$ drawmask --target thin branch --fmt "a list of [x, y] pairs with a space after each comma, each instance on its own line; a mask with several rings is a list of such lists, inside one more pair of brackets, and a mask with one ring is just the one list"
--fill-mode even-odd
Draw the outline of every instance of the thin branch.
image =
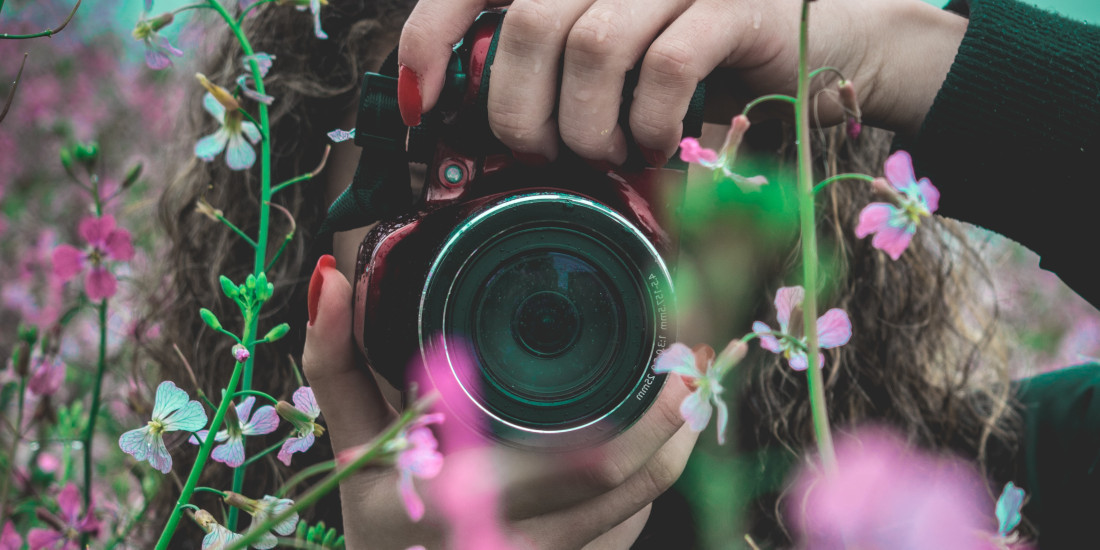
[[331, 150], [331, 145], [327, 145], [321, 160], [316, 168], [311, 172], [296, 177], [274, 186], [271, 193], [273, 195], [280, 190], [294, 184], [311, 179], [319, 174], [324, 168], [327, 162], [327, 159]]
[[5, 118], [13, 101], [25, 64], [28, 54], [25, 53], [18, 72], [10, 88], [2, 110], [0, 113], [0, 123]]
[[18, 35], [0, 34], [0, 39], [27, 39], [53, 35], [64, 29], [72, 19], [81, 4], [82, 0], [77, 0], [77, 1], [65, 20], [57, 27], [53, 29], [48, 29], [39, 33], [24, 35]]

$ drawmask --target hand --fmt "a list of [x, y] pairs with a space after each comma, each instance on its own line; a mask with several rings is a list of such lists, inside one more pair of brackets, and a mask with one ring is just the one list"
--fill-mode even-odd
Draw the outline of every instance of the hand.
[[[491, 464], [500, 484], [502, 520], [512, 536], [534, 548], [578, 548], [590, 545], [600, 548], [626, 548], [636, 539], [648, 517], [650, 503], [679, 477], [698, 435], [690, 430], [679, 415], [679, 404], [690, 392], [677, 377], [670, 377], [652, 408], [627, 432], [597, 448], [566, 454], [527, 453], [503, 448], [474, 451], [491, 453], [491, 460], [480, 456], [480, 464]], [[310, 319], [303, 357], [304, 369], [323, 413], [335, 453], [368, 442], [396, 418], [397, 412], [385, 401], [373, 376], [359, 364], [351, 333], [351, 288], [346, 278], [327, 261], [320, 262], [310, 285]], [[427, 504], [427, 515], [417, 524], [410, 521], [399, 496], [396, 472], [391, 468], [366, 469], [349, 478], [340, 487], [348, 549], [405, 548], [418, 544], [431, 548], [443, 548], [448, 525], [432, 498], [436, 486], [463, 482], [453, 476], [471, 456], [447, 456], [440, 476], [417, 487]]]
[[[630, 133], [652, 163], [674, 153], [682, 132], [681, 123], [696, 85], [716, 69], [727, 69], [708, 94], [708, 103], [716, 94], [738, 106], [765, 93], [795, 93], [801, 0], [514, 0], [420, 0], [407, 21], [400, 41], [400, 106], [407, 123], [418, 121], [420, 113], [431, 109], [438, 98], [451, 48], [464, 34], [478, 13], [485, 8], [511, 4], [501, 32], [488, 98], [489, 120], [494, 133], [521, 158], [556, 158], [559, 140], [582, 157], [619, 164], [626, 159], [627, 142], [617, 119], [625, 72], [640, 63], [640, 76], [629, 115]], [[866, 122], [906, 133], [916, 132], [947, 72], [966, 28], [966, 20], [916, 0], [882, 0], [874, 2], [817, 1], [811, 4], [809, 67], [836, 66], [858, 86]], [[835, 101], [820, 101], [820, 121], [829, 125], [843, 120], [843, 113]]]

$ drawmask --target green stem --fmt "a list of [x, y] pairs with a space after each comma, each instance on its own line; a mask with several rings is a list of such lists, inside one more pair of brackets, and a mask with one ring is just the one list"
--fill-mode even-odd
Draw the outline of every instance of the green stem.
[[172, 10], [171, 14], [176, 15], [185, 11], [199, 9], [206, 9], [210, 8], [209, 4], [205, 3], [198, 3], [196, 4], [192, 4], [186, 5], [176, 9]]
[[817, 76], [825, 72], [831, 72], [837, 75], [837, 76], [842, 82], [847, 80], [843, 73], [839, 69], [835, 67], [829, 66], [825, 66], [814, 70], [810, 72], [808, 78], [811, 80]]
[[235, 24], [239, 27], [243, 25], [244, 19], [249, 12], [254, 9], [260, 5], [276, 1], [278, 0], [259, 0], [246, 7], [238, 17]]
[[[216, 411], [207, 436], [202, 442], [189, 475], [175, 507], [172, 512], [156, 545], [155, 550], [167, 550], [172, 537], [179, 523], [184, 508], [188, 503], [197, 486], [198, 480], [205, 466], [214, 445], [216, 432], [220, 429], [231, 399], [223, 399]], [[241, 376], [242, 364], [236, 362], [227, 389], [227, 393], [231, 393], [235, 390]]]
[[288, 435], [277, 443], [250, 457], [242, 463], [241, 468], [246, 466], [279, 448], [291, 437]]
[[243, 537], [233, 542], [226, 550], [242, 550], [290, 516], [312, 505], [325, 495], [338, 488], [340, 482], [377, 458], [381, 454], [386, 442], [390, 441], [403, 429], [421, 414], [423, 408], [415, 406], [406, 410], [399, 419], [377, 438], [368, 450], [357, 457], [345, 466], [338, 467], [285, 510], [270, 517], [257, 527], [251, 527]]
[[816, 329], [817, 309], [817, 298], [816, 291], [818, 262], [810, 144], [809, 110], [810, 104], [809, 85], [810, 81], [807, 69], [808, 49], [808, 25], [810, 1], [804, 0], [802, 4], [799, 41], [799, 59], [796, 107], [797, 148], [798, 156], [798, 195], [800, 214], [804, 277], [803, 324], [805, 328], [808, 366], [807, 372], [812, 419], [819, 450], [826, 471], [832, 473], [836, 471], [836, 461], [827, 414], [823, 377], [818, 364], [819, 343]]
[[11, 483], [14, 478], [15, 458], [18, 444], [22, 437], [23, 410], [25, 405], [25, 397], [27, 382], [27, 377], [23, 375], [20, 379], [18, 399], [18, 407], [16, 415], [16, 423], [12, 432], [12, 440], [7, 457], [7, 470], [5, 473], [4, 479], [0, 481], [3, 485], [0, 489], [0, 513], [6, 511], [7, 498]]
[[[39, 33], [23, 35], [18, 35], [0, 34], [0, 39], [28, 39], [54, 35], [64, 29], [72, 19], [83, 0], [77, 0], [77, 1], [65, 20], [57, 27], [52, 29], [48, 29]], [[0, 2], [0, 7], [2, 7], [2, 2]]]
[[311, 172], [312, 173], [303, 174], [281, 183], [277, 185], [272, 188], [272, 194], [274, 194], [281, 190], [294, 184], [309, 180], [314, 177], [315, 174]]
[[756, 98], [746, 105], [741, 114], [745, 116], [754, 108], [760, 104], [770, 101], [782, 101], [797, 106], [797, 102], [796, 98], [782, 94], [771, 94]]
[[292, 488], [305, 480], [318, 474], [326, 472], [335, 468], [336, 464], [335, 460], [331, 460], [312, 465], [304, 469], [293, 476], [277, 491], [275, 496], [278, 498], [283, 498], [289, 493]]
[[293, 233], [291, 233], [286, 235], [280, 247], [272, 258], [268, 263], [266, 267], [267, 270], [270, 270], [275, 263], [279, 258], [293, 238]]
[[84, 504], [87, 509], [91, 502], [92, 478], [92, 447], [101, 400], [101, 390], [106, 367], [107, 333], [108, 299], [104, 298], [98, 306], [100, 335], [96, 374], [92, 394], [92, 399], [87, 426], [82, 439], [84, 459]]
[[252, 390], [241, 390], [234, 393], [232, 397], [234, 399], [238, 398], [237, 397], [250, 395], [264, 398], [274, 404], [278, 404], [278, 400], [266, 393], [260, 391]]
[[234, 224], [227, 219], [220, 213], [215, 213], [214, 216], [221, 222], [228, 227], [255, 249], [257, 245], [256, 241], [251, 238]]
[[212, 488], [203, 486], [199, 486], [195, 488], [195, 492], [208, 492], [216, 494], [224, 499], [227, 496], [225, 492]]
[[872, 183], [874, 182], [874, 177], [865, 174], [855, 173], [844, 173], [842, 174], [837, 174], [822, 181], [812, 188], [812, 193], [816, 195], [818, 193], [830, 184], [838, 181], [847, 179], [860, 180]]

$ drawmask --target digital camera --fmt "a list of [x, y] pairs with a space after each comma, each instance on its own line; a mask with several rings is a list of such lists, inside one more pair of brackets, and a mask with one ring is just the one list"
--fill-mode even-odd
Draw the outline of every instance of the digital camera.
[[[452, 411], [474, 411], [461, 421], [506, 444], [529, 449], [566, 449], [596, 444], [616, 436], [642, 416], [660, 391], [665, 379], [651, 370], [655, 359], [674, 339], [672, 272], [678, 247], [673, 214], [683, 193], [686, 174], [683, 166], [647, 167], [635, 151], [622, 169], [601, 172], [565, 150], [557, 161], [538, 168], [522, 164], [490, 133], [484, 105], [502, 13], [485, 13], [455, 50], [442, 99], [417, 128], [405, 129], [396, 108], [396, 79], [371, 73], [365, 76], [356, 139], [365, 148], [397, 143], [410, 160], [428, 164], [421, 197], [411, 210], [381, 221], [360, 244], [354, 286], [354, 334], [371, 367], [400, 389], [405, 386], [410, 357], [441, 357], [445, 360], [423, 361], [430, 381], [460, 390], [443, 395], [445, 401], [466, 400]], [[454, 353], [466, 353], [473, 368], [455, 369]]]

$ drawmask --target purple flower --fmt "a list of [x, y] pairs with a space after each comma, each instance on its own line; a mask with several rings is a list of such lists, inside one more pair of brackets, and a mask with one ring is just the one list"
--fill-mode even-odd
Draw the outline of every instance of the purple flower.
[[872, 246], [885, 252], [896, 261], [908, 246], [921, 220], [928, 217], [938, 209], [939, 192], [927, 177], [916, 182], [911, 157], [906, 151], [898, 151], [889, 157], [885, 164], [885, 174], [894, 191], [898, 206], [887, 203], [877, 202], [869, 204], [861, 211], [858, 225], [855, 230], [856, 238], [863, 238], [874, 233]]
[[145, 427], [125, 432], [119, 439], [120, 448], [139, 461], [147, 461], [157, 470], [166, 474], [171, 470], [172, 460], [163, 441], [163, 433], [173, 431], [181, 431], [195, 432], [206, 426], [207, 416], [200, 403], [189, 399], [187, 392], [177, 387], [170, 381], [164, 381], [158, 385], [151, 419]]
[[1010, 533], [1014, 530], [1021, 520], [1020, 511], [1022, 507], [1025, 495], [1025, 491], [1015, 486], [1013, 482], [1009, 481], [1005, 486], [997, 502], [995, 511], [999, 526], [998, 529], [998, 535], [1002, 537], [1008, 537]]
[[53, 272], [61, 281], [69, 281], [82, 272], [86, 262], [92, 266], [85, 280], [85, 292], [90, 300], [97, 301], [111, 297], [117, 292], [117, 279], [105, 266], [106, 260], [127, 261], [134, 257], [134, 249], [129, 232], [116, 226], [114, 218], [108, 214], [99, 218], [91, 216], [85, 217], [79, 224], [78, 231], [82, 238], [90, 245], [89, 249], [83, 251], [67, 244], [60, 245], [54, 249], [52, 256]]
[[242, 363], [246, 362], [250, 358], [250, 354], [247, 348], [240, 344], [236, 344], [231, 348], [231, 352], [234, 358], [238, 363]]
[[694, 391], [685, 398], [680, 407], [680, 413], [692, 431], [701, 432], [709, 423], [713, 410], [717, 408], [717, 437], [719, 445], [723, 444], [728, 420], [728, 408], [721, 396], [723, 389], [721, 381], [730, 368], [743, 358], [748, 347], [738, 340], [734, 340], [726, 348], [716, 363], [713, 349], [708, 346], [701, 346], [694, 351], [681, 343], [674, 343], [659, 355], [653, 367], [654, 373], [674, 373], [684, 378], [686, 383], [695, 387]]
[[[226, 429], [221, 430], [215, 434], [215, 441], [224, 443], [214, 448], [210, 458], [235, 468], [239, 467], [245, 460], [244, 436], [262, 435], [270, 433], [276, 430], [279, 424], [279, 418], [274, 408], [269, 405], [261, 406], [253, 415], [251, 411], [255, 401], [255, 397], [249, 396], [238, 405], [234, 404], [235, 417], [227, 416], [225, 420]], [[201, 430], [189, 439], [192, 444], [200, 444], [208, 436], [208, 430]]]
[[310, 387], [301, 387], [292, 395], [293, 405], [282, 400], [275, 406], [278, 414], [292, 424], [294, 431], [294, 436], [285, 441], [277, 456], [280, 461], [289, 466], [292, 454], [306, 451], [313, 445], [316, 436], [324, 434], [324, 428], [315, 422], [321, 411]]
[[66, 366], [57, 355], [46, 357], [37, 357], [33, 359], [30, 376], [27, 387], [36, 395], [49, 395], [58, 391], [64, 380], [66, 371]]
[[159, 34], [159, 30], [172, 23], [174, 16], [172, 12], [167, 12], [148, 20], [143, 14], [132, 32], [134, 38], [142, 41], [145, 47], [145, 59], [148, 67], [155, 70], [160, 70], [170, 67], [173, 63], [170, 56], [182, 57], [183, 52], [172, 45], [167, 38]]
[[96, 534], [99, 529], [99, 523], [89, 511], [81, 518], [81, 496], [75, 484], [69, 483], [60, 491], [57, 501], [60, 514], [56, 519], [60, 520], [60, 529], [34, 528], [27, 534], [27, 544], [31, 550], [47, 549], [54, 550], [76, 550], [80, 548], [79, 540], [85, 534]]
[[236, 82], [241, 91], [245, 96], [262, 103], [270, 105], [274, 99], [271, 95], [261, 94], [250, 86], [252, 82], [251, 67], [251, 61], [256, 61], [261, 79], [266, 77], [272, 66], [275, 56], [265, 53], [258, 53], [241, 58], [246, 72], [238, 77]]
[[230, 545], [243, 537], [219, 524], [210, 513], [203, 510], [198, 510], [194, 515], [194, 519], [207, 534], [204, 536], [201, 547], [202, 550], [223, 550], [230, 547]]
[[399, 473], [398, 488], [409, 516], [414, 521], [418, 521], [423, 517], [425, 510], [424, 504], [415, 490], [412, 478], [431, 479], [438, 475], [443, 465], [443, 456], [438, 450], [438, 444], [431, 430], [427, 427], [429, 424], [442, 422], [444, 415], [436, 413], [426, 415], [413, 422], [394, 442], [395, 446], [400, 449], [395, 463]]
[[964, 463], [929, 456], [907, 447], [901, 439], [881, 430], [862, 430], [857, 435], [839, 442], [837, 449], [837, 474], [833, 476], [823, 473], [820, 464], [805, 468], [795, 481], [789, 508], [800, 540], [800, 548], [827, 550], [850, 548], [867, 548], [899, 550], [971, 550], [996, 548], [986, 527], [987, 518], [983, 514], [982, 481]]
[[208, 162], [213, 160], [225, 150], [227, 166], [233, 170], [246, 170], [255, 163], [256, 154], [251, 144], [258, 143], [261, 139], [260, 129], [252, 122], [244, 120], [240, 112], [235, 110], [227, 110], [210, 92], [203, 96], [203, 107], [222, 124], [214, 134], [202, 137], [196, 144], [194, 150], [196, 156]]
[[[801, 305], [804, 297], [804, 289], [800, 286], [779, 288], [774, 301], [777, 313], [777, 319], [780, 327], [778, 331], [773, 331], [770, 326], [760, 321], [753, 322], [753, 331], [759, 334], [761, 347], [774, 353], [780, 354], [787, 358], [792, 369], [800, 371], [808, 369], [808, 359], [803, 349], [806, 343], [805, 337], [798, 338], [791, 332], [790, 323], [792, 312]], [[825, 349], [837, 347], [845, 344], [851, 339], [851, 324], [846, 312], [834, 307], [818, 318], [816, 327], [820, 348]], [[824, 354], [819, 354], [819, 367], [824, 366]]]
[[13, 524], [10, 520], [4, 523], [3, 529], [0, 533], [0, 550], [21, 550], [23, 546], [23, 540], [22, 538], [15, 529]]

